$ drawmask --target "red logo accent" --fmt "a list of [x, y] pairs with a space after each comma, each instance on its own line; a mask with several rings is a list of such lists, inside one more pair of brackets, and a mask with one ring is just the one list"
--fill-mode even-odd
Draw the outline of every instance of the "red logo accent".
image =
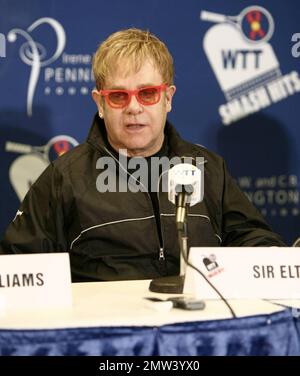
[[53, 145], [54, 149], [58, 156], [60, 156], [66, 152], [70, 149], [69, 144], [67, 141], [62, 140], [57, 142]]
[[251, 29], [250, 35], [250, 39], [254, 40], [256, 39], [256, 35], [258, 35], [262, 38], [264, 37], [266, 33], [265, 32], [262, 28], [260, 23], [262, 14], [260, 11], [250, 11], [246, 16], [247, 20], [250, 25]]

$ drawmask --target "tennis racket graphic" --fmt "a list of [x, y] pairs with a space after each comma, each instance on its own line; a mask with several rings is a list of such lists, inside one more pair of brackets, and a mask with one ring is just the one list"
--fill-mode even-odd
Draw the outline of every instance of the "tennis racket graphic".
[[40, 146], [34, 146], [26, 144], [17, 143], [9, 141], [5, 143], [5, 151], [12, 152], [24, 154], [30, 154], [37, 153], [41, 154], [44, 158], [50, 162], [54, 160], [58, 157], [62, 155], [69, 150], [78, 145], [78, 142], [73, 138], [69, 136], [64, 135], [60, 135], [50, 139], [47, 144]]
[[215, 23], [229, 23], [233, 25], [239, 29], [244, 39], [249, 42], [254, 43], [258, 43], [265, 42], [269, 41], [273, 34], [274, 30], [274, 21], [272, 16], [269, 11], [262, 7], [258, 6], [249, 6], [244, 9], [239, 15], [235, 16], [229, 16], [222, 14], [206, 11], [202, 11], [200, 14], [200, 20], [207, 21]]

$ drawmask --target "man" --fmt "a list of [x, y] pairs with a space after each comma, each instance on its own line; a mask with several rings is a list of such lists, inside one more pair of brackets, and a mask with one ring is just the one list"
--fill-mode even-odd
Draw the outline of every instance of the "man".
[[155, 278], [160, 276], [175, 275], [179, 273], [179, 250], [176, 232], [174, 206], [169, 200], [166, 192], [119, 190], [103, 192], [98, 176], [104, 172], [103, 157], [116, 161], [117, 168], [109, 171], [108, 179], [115, 174], [117, 188], [132, 181], [134, 171], [126, 169], [119, 161], [121, 156], [127, 162], [133, 159], [144, 157], [148, 164], [152, 157], [202, 157], [205, 161], [204, 173], [205, 189], [203, 201], [191, 207], [188, 217], [189, 246], [284, 246], [283, 242], [274, 234], [229, 175], [222, 158], [202, 147], [183, 141], [166, 118], [172, 107], [172, 99], [176, 89], [173, 80], [173, 61], [167, 47], [158, 39], [147, 31], [128, 29], [113, 34], [99, 46], [92, 64], [97, 87], [92, 94], [98, 110], [86, 142], [61, 157], [49, 166], [30, 189], [21, 206], [16, 217], [8, 229], [2, 244], [2, 253], [60, 252], [67, 250], [70, 254], [73, 281], [87, 281]]

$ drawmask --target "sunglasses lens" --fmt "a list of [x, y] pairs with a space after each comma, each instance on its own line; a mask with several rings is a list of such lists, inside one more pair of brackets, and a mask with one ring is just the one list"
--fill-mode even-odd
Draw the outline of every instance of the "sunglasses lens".
[[144, 105], [152, 105], [158, 103], [160, 99], [161, 90], [166, 90], [167, 86], [163, 84], [159, 86], [145, 87], [138, 90], [106, 90], [100, 91], [100, 95], [105, 96], [108, 103], [111, 107], [116, 108], [123, 108], [127, 106], [130, 102], [132, 95], [135, 95], [137, 100]]
[[160, 93], [158, 89], [154, 87], [153, 88], [149, 87], [150, 88], [145, 88], [138, 91], [138, 97], [141, 102], [147, 104], [153, 104], [158, 102], [159, 100], [159, 95]]
[[121, 92], [115, 91], [117, 92], [113, 92], [108, 95], [109, 101], [112, 105], [119, 107], [125, 106], [127, 104], [129, 95], [128, 93], [120, 91]]

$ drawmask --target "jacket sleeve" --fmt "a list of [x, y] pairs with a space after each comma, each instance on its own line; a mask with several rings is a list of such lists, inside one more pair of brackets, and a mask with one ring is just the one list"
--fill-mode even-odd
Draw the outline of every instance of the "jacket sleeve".
[[24, 199], [14, 219], [8, 228], [0, 245], [0, 253], [4, 254], [19, 253], [36, 253], [62, 251], [66, 248], [66, 243], [63, 233], [63, 214], [60, 203], [60, 186], [59, 179], [55, 178], [54, 168], [51, 163], [31, 187]]
[[223, 246], [286, 246], [279, 236], [272, 231], [256, 208], [251, 203], [244, 193], [242, 192], [228, 172], [223, 161], [224, 175], [223, 198], [223, 221], [222, 225], [223, 241]]

